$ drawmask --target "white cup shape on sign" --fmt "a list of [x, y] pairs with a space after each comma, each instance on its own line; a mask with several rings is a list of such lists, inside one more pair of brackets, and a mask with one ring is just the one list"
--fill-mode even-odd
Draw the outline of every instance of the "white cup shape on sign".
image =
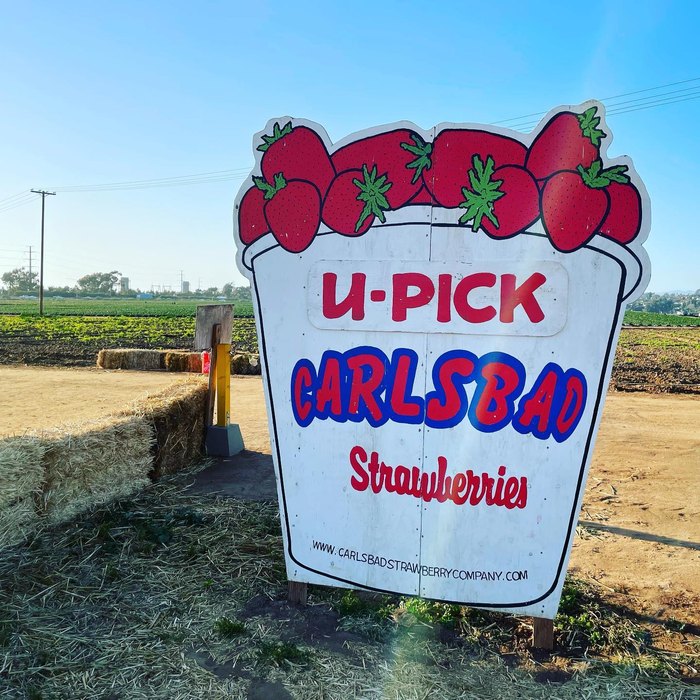
[[[465, 155], [464, 205], [445, 206], [455, 186], [441, 186], [440, 133], [478, 132], [477, 127], [448, 125], [425, 132], [405, 123], [369, 130], [333, 145], [319, 126], [291, 120], [285, 135], [281, 120], [271, 123], [256, 173], [237, 197], [238, 266], [251, 280], [290, 580], [393, 592], [547, 617], [556, 611], [626, 299], [642, 292], [649, 269], [641, 244], [647, 221], [640, 221], [635, 245], [625, 245], [597, 231], [564, 252], [567, 232], [551, 235], [551, 201], [544, 202], [549, 179], [539, 184], [524, 165], [538, 132], [524, 138], [514, 157], [524, 159], [500, 177], [496, 157]], [[516, 233], [507, 230], [508, 209], [493, 204], [500, 199], [522, 206], [510, 187], [510, 173], [522, 170], [535, 184], [536, 215], [528, 214]], [[328, 175], [325, 160], [302, 179], [292, 153], [301, 143], [309, 158], [328, 158], [334, 174]], [[343, 168], [344, 148], [368, 141], [356, 168]], [[339, 223], [337, 193], [358, 199], [347, 204], [350, 226]], [[412, 159], [403, 181], [395, 163], [405, 150]], [[296, 182], [296, 192], [274, 209], [268, 205]], [[501, 229], [475, 227], [480, 210]], [[397, 156], [390, 146], [408, 133], [414, 136]], [[634, 187], [645, 197], [643, 188], [633, 173]], [[612, 195], [604, 190], [609, 217]], [[292, 223], [276, 220], [286, 210]], [[393, 187], [403, 203], [387, 196]], [[288, 138], [303, 126], [298, 142]], [[271, 151], [279, 141], [288, 152]], [[513, 139], [506, 131], [488, 135]], [[251, 214], [253, 196], [260, 211]]]

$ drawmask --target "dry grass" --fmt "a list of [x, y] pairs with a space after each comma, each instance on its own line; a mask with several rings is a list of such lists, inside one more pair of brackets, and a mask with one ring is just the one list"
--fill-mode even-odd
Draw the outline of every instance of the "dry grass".
[[[675, 699], [698, 697], [694, 687], [679, 679], [679, 665], [656, 651], [628, 652], [614, 660], [560, 649], [560, 656], [532, 658], [521, 644], [529, 621], [475, 611], [456, 626], [425, 621], [422, 607], [394, 598], [374, 596], [357, 605], [340, 592], [312, 586], [309, 607], [293, 609], [285, 601], [286, 588], [278, 514], [274, 504], [188, 495], [181, 475], [163, 480], [131, 500], [100, 509], [34, 539], [28, 548], [10, 549], [0, 561], [0, 696], [42, 698], [215, 699], [222, 698], [385, 699], [550, 698]], [[687, 669], [698, 650], [696, 638], [685, 634]]]

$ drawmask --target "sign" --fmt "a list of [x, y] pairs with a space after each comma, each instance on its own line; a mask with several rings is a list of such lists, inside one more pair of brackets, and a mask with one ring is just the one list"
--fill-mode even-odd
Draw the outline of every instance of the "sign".
[[319, 125], [296, 119], [274, 119], [253, 139], [257, 165], [236, 199], [235, 224], [238, 266], [252, 286], [284, 536], [289, 580], [392, 592], [550, 618], [556, 613], [625, 305], [643, 292], [651, 272], [642, 244], [649, 231], [649, 201], [629, 158], [606, 155], [611, 138], [600, 102], [551, 111], [533, 133], [527, 135], [491, 126], [443, 124], [426, 131], [406, 122], [373, 128], [333, 143]]
[[220, 327], [218, 342], [224, 344], [232, 344], [233, 304], [212, 304], [208, 305], [198, 305], [196, 312], [196, 322], [194, 350], [206, 350], [212, 348], [215, 325]]

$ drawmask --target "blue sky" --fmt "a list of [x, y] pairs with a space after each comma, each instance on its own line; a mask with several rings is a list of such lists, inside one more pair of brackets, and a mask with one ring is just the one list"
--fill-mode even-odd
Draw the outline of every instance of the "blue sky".
[[[20, 195], [32, 188], [60, 188], [57, 196], [47, 198], [46, 283], [71, 286], [81, 274], [117, 269], [143, 290], [157, 284], [179, 289], [180, 271], [193, 287], [244, 283], [233, 262], [232, 204], [244, 173], [253, 163], [251, 138], [270, 118], [289, 114], [320, 122], [334, 140], [368, 126], [406, 119], [426, 128], [442, 121], [490, 123], [569, 104], [698, 79], [621, 98], [612, 103], [670, 93], [658, 100], [700, 96], [699, 8], [695, 2], [479, 3], [356, 2], [351, 3], [273, 2], [6, 2], [1, 4], [0, 63], [2, 70], [0, 113], [0, 272], [28, 263], [28, 247], [39, 248], [40, 203]], [[653, 228], [646, 246], [653, 263], [650, 291], [700, 288], [700, 98], [609, 116], [608, 123], [615, 137], [608, 155], [630, 154], [650, 193]], [[238, 169], [240, 178], [175, 187], [98, 191], [59, 191], [66, 186], [141, 181]]]

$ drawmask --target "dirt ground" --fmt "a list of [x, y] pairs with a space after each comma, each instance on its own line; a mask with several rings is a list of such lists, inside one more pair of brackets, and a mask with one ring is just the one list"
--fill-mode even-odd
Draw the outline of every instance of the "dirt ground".
[[168, 386], [182, 381], [182, 374], [162, 372], [116, 371], [93, 368], [61, 368], [14, 366], [0, 366], [0, 436], [23, 433], [30, 429], [52, 427], [66, 423], [96, 419], [108, 413], [122, 409], [131, 401], [147, 394], [157, 392]]
[[[700, 399], [692, 396], [613, 393], [608, 395], [570, 565], [571, 571], [596, 580], [617, 600], [644, 615], [700, 624], [700, 497], [698, 478], [700, 471]], [[29, 428], [97, 417], [107, 411], [116, 410], [144, 393], [153, 392], [182, 379], [171, 373], [13, 367], [0, 367], [0, 435], [24, 432]], [[217, 490], [247, 497], [274, 498], [274, 484], [266, 414], [260, 377], [235, 377], [232, 382], [232, 421], [240, 424], [246, 447], [244, 454], [201, 474], [196, 490]], [[241, 474], [241, 483], [228, 490], [232, 467]]]

